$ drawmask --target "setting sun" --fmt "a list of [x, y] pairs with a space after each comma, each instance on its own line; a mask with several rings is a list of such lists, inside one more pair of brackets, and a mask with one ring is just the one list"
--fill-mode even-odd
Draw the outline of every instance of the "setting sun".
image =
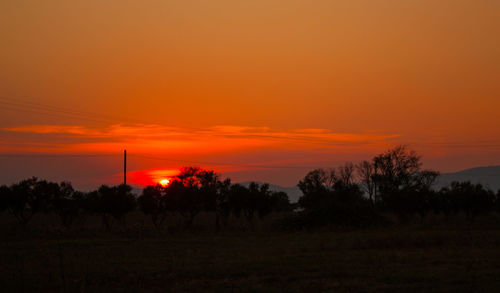
[[144, 0], [74, 0], [70, 1], [0, 0], [0, 236], [0, 287], [10, 291], [69, 291], [80, 286], [92, 292], [135, 290], [147, 293], [161, 291], [250, 291], [375, 291], [500, 292], [500, 236], [500, 0]]
[[159, 181], [160, 185], [162, 185], [164, 187], [168, 185], [170, 182], [170, 180], [168, 179], [162, 179], [161, 181], [160, 179], [160, 183]]

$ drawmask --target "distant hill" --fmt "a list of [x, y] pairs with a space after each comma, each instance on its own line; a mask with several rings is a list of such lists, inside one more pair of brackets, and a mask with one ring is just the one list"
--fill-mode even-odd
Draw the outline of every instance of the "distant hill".
[[487, 167], [479, 167], [463, 170], [458, 172], [441, 174], [437, 181], [435, 185], [436, 188], [439, 189], [450, 184], [451, 182], [456, 181], [462, 182], [465, 181], [470, 181], [473, 183], [479, 183], [488, 188], [496, 192], [500, 189], [500, 166], [489, 166]]
[[[500, 166], [490, 166], [486, 167], [479, 167], [463, 170], [458, 172], [441, 174], [433, 187], [438, 190], [445, 186], [448, 186], [451, 182], [456, 181], [462, 182], [465, 181], [470, 181], [473, 183], [479, 183], [495, 192], [500, 191]], [[302, 195], [302, 193], [297, 186], [291, 186], [287, 187], [271, 184], [269, 188], [273, 191], [282, 191], [288, 194], [291, 203], [297, 202]], [[142, 189], [134, 188], [134, 192], [139, 195], [142, 191]], [[247, 187], [251, 182], [238, 182]], [[258, 182], [256, 183], [263, 184], [262, 182]]]
[[[434, 186], [437, 190], [441, 189], [442, 187], [450, 185], [451, 182], [456, 181], [462, 182], [465, 181], [470, 181], [473, 183], [479, 183], [495, 192], [500, 191], [500, 166], [489, 166], [485, 167], [478, 167], [451, 173], [444, 173], [440, 175]], [[303, 194], [297, 186], [286, 187], [270, 184], [270, 189], [273, 191], [282, 191], [288, 194], [291, 203], [296, 202]], [[248, 187], [250, 182], [241, 182], [240, 184]], [[256, 183], [262, 184], [260, 181]]]

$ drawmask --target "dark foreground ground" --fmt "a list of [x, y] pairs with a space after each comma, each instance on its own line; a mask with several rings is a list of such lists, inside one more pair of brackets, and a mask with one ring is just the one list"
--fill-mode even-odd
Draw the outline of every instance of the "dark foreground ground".
[[500, 292], [500, 229], [475, 226], [435, 229], [410, 226], [351, 231], [295, 232], [264, 232], [186, 233], [138, 235], [115, 234], [77, 235], [54, 234], [11, 236], [2, 239], [0, 249], [0, 287], [2, 292], [253, 292], [480, 292]]

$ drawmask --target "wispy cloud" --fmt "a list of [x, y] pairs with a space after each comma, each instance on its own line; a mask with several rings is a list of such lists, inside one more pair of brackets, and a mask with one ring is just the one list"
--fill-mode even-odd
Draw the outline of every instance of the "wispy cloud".
[[21, 126], [17, 127], [5, 128], [3, 130], [7, 131], [28, 133], [49, 134], [53, 134], [60, 133], [76, 135], [97, 135], [99, 132], [90, 129], [82, 126], [53, 125], [31, 125], [27, 126]]
[[[104, 128], [98, 129], [75, 125], [34, 125], [4, 128], [2, 133], [9, 134], [10, 140], [4, 140], [0, 146], [1, 151], [12, 151], [14, 143], [17, 152], [32, 151], [37, 149], [41, 151], [64, 152], [114, 152], [123, 148], [132, 149], [137, 152], [152, 153], [165, 152], [184, 153], [188, 152], [199, 153], [212, 153], [231, 152], [263, 148], [276, 149], [326, 149], [372, 145], [388, 142], [400, 136], [396, 134], [360, 133], [340, 133], [327, 129], [299, 129], [281, 130], [268, 127], [255, 127], [228, 125], [222, 125], [204, 128], [184, 128], [167, 126], [155, 124], [137, 124], [131, 125], [115, 124]], [[39, 144], [48, 144], [41, 148]]]

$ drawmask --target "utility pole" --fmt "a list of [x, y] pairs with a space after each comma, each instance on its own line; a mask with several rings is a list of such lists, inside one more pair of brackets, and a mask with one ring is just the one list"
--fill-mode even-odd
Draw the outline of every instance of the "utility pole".
[[127, 164], [127, 153], [125, 149], [124, 151], [124, 185], [128, 184], [127, 183], [126, 180]]

